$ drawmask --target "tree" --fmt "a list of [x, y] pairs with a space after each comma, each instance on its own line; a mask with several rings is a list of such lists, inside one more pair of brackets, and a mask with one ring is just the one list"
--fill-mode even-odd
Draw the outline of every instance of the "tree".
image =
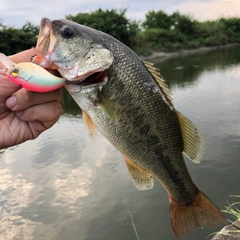
[[135, 22], [131, 22], [125, 17], [126, 9], [120, 10], [113, 10], [115, 9], [103, 11], [102, 9], [99, 9], [95, 11], [90, 13], [79, 13], [75, 15], [76, 16], [70, 15], [66, 16], [67, 19], [71, 20], [80, 24], [88, 26], [97, 30], [99, 30], [111, 35], [119, 40], [129, 46], [131, 46], [132, 40], [132, 36], [136, 31], [136, 24]]
[[173, 23], [172, 19], [163, 11], [161, 10], [157, 12], [153, 11], [149, 11], [146, 15], [145, 20], [144, 19], [142, 26], [143, 24], [144, 29], [159, 28], [163, 29], [167, 29], [169, 30]]
[[194, 18], [189, 15], [185, 15], [181, 14], [178, 12], [174, 12], [170, 17], [172, 23], [174, 27], [174, 29], [184, 34], [189, 36], [190, 34], [191, 36], [195, 35], [197, 28], [197, 21], [193, 19]]
[[2, 52], [6, 54], [6, 55], [10, 55], [32, 47], [36, 45], [38, 30], [38, 28], [33, 25], [29, 23], [26, 23], [21, 29], [17, 29], [12, 27], [8, 27], [3, 25], [1, 25], [0, 34], [0, 52]]

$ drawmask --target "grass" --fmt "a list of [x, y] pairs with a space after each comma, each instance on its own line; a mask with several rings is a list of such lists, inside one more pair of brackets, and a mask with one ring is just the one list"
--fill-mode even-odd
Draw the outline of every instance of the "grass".
[[[240, 201], [236, 201], [238, 202], [235, 202], [231, 204], [227, 207], [225, 208], [227, 209], [222, 211], [226, 213], [227, 213], [236, 218], [236, 219], [240, 219]], [[231, 197], [239, 198], [240, 200], [240, 195], [234, 195], [232, 196]]]
[[[231, 204], [228, 205], [230, 206], [227, 206], [225, 210], [222, 210], [222, 212], [229, 214], [234, 218], [236, 219], [233, 221], [232, 221], [228, 219], [228, 220], [232, 225], [233, 223], [233, 222], [239, 219], [240, 221], [240, 200], [238, 201]], [[224, 233], [224, 235], [228, 234], [229, 233], [240, 233], [240, 230], [236, 229], [237, 230], [226, 230], [222, 231], [222, 230], [218, 232], [215, 232], [209, 235], [208, 237], [214, 235], [216, 235], [220, 233]], [[231, 196], [230, 197], [238, 198], [240, 199], [240, 195], [233, 195]], [[237, 228], [239, 227], [234, 226]]]

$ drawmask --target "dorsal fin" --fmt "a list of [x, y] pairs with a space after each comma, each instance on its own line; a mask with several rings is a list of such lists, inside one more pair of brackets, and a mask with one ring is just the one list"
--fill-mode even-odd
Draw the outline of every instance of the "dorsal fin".
[[150, 62], [146, 61], [143, 61], [143, 62], [145, 66], [148, 70], [159, 86], [162, 91], [163, 94], [170, 106], [173, 107], [172, 97], [171, 96], [171, 92], [168, 86], [160, 73], [160, 69], [158, 68], [153, 67], [154, 64]]
[[88, 132], [91, 137], [95, 137], [97, 129], [95, 125], [89, 115], [84, 111], [82, 111], [82, 114], [84, 125]]
[[124, 159], [125, 159], [128, 170], [132, 180], [137, 189], [141, 191], [153, 189], [154, 183], [152, 176], [150, 172], [144, 169], [137, 164], [135, 163], [131, 160], [123, 155]]
[[178, 118], [181, 129], [183, 142], [184, 142], [184, 149], [183, 151], [186, 156], [191, 160], [196, 163], [199, 163], [203, 155], [205, 146], [203, 137], [202, 136], [198, 129], [194, 126], [192, 122], [180, 113], [179, 111], [175, 110]]

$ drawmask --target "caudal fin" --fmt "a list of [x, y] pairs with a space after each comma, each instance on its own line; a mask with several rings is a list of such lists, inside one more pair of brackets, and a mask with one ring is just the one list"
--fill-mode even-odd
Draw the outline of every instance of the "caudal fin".
[[226, 220], [224, 216], [221, 212], [211, 201], [204, 193], [199, 190], [199, 192], [197, 196], [195, 201], [190, 205], [185, 206], [177, 204], [175, 201], [170, 200], [170, 208], [171, 224], [174, 234], [177, 238], [181, 238], [190, 234], [194, 232], [198, 228], [211, 227], [215, 227], [226, 223]]

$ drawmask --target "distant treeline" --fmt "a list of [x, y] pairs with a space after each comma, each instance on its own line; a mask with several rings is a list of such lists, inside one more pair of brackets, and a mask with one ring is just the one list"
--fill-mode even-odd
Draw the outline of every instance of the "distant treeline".
[[[146, 15], [144, 21], [137, 21], [126, 18], [126, 9], [122, 10], [118, 10], [114, 9], [105, 11], [100, 9], [90, 13], [79, 13], [75, 15], [69, 15], [65, 18], [96, 29], [108, 33], [127, 45], [140, 55], [148, 55], [155, 51], [175, 51], [183, 49], [192, 49], [204, 46], [216, 46], [231, 43], [240, 42], [240, 18], [236, 17], [228, 18], [222, 18], [212, 21], [206, 21], [200, 22], [194, 19], [192, 16], [175, 12], [169, 15], [163, 11], [149, 11]], [[22, 28], [17, 28], [6, 26], [0, 22], [0, 51], [8, 55], [24, 50], [36, 45], [39, 28], [28, 21]]]

